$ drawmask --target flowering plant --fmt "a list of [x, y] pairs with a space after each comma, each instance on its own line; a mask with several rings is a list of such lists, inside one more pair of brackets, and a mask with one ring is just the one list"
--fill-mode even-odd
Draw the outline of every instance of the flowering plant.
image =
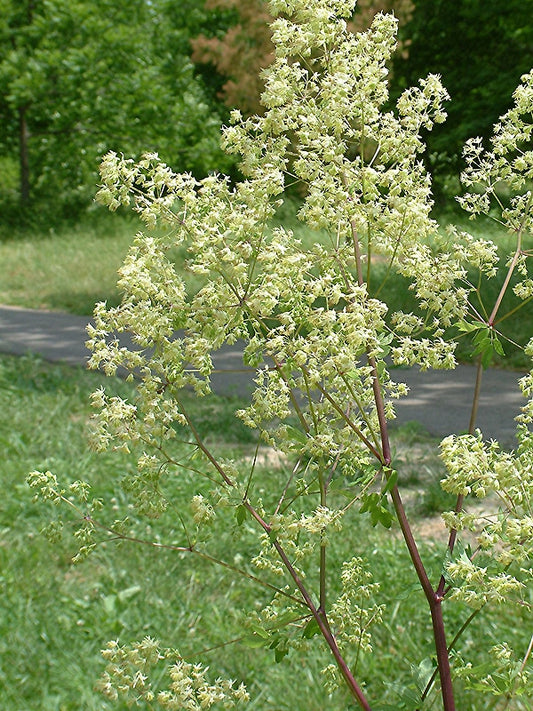
[[[239, 156], [244, 179], [234, 187], [225, 176], [213, 175], [201, 180], [174, 173], [151, 153], [136, 163], [110, 152], [102, 162], [99, 200], [113, 210], [131, 202], [148, 229], [137, 235], [120, 273], [121, 305], [98, 304], [90, 331], [91, 366], [112, 374], [123, 368], [138, 382], [134, 403], [95, 392], [94, 444], [99, 450], [115, 447], [138, 451], [137, 470], [127, 481], [138, 513], [155, 519], [170, 505], [164, 482], [188, 472], [198, 475], [198, 491], [191, 503], [191, 520], [180, 514], [185, 536], [179, 551], [197, 554], [203, 528], [217, 526], [218, 510], [232, 508], [237, 525], [252, 524], [260, 538], [250, 562], [257, 571], [247, 578], [272, 590], [273, 600], [253, 624], [256, 641], [272, 644], [270, 629], [291, 628], [275, 652], [279, 662], [292, 646], [303, 649], [321, 635], [333, 658], [325, 672], [329, 685], [346, 684], [359, 708], [373, 709], [364, 679], [358, 678], [356, 657], [371, 651], [372, 628], [383, 620], [384, 608], [376, 602], [371, 563], [362, 559], [353, 540], [354, 556], [336, 567], [327, 554], [335, 536], [349, 537], [353, 516], [401, 533], [428, 606], [428, 626], [434, 637], [436, 662], [409, 708], [421, 709], [438, 680], [444, 710], [455, 709], [452, 657], [456, 676], [482, 689], [509, 696], [531, 692], [528, 650], [519, 665], [506, 645], [493, 649], [494, 671], [480, 673], [456, 652], [462, 632], [481, 608], [504, 601], [522, 603], [532, 577], [528, 566], [533, 546], [532, 399], [519, 417], [517, 450], [508, 453], [485, 441], [471, 419], [469, 434], [445, 438], [440, 451], [448, 473], [442, 487], [458, 497], [455, 509], [444, 514], [450, 537], [443, 551], [443, 571], [434, 581], [423, 560], [401, 497], [402, 471], [392, 452], [388, 426], [395, 414], [395, 401], [408, 393], [393, 367], [454, 368], [456, 336], [472, 335], [481, 371], [503, 347], [495, 324], [514, 270], [523, 276], [513, 290], [525, 302], [533, 296], [524, 241], [532, 228], [533, 151], [526, 149], [532, 133], [533, 72], [523, 77], [512, 109], [500, 120], [489, 152], [475, 139], [467, 145], [462, 206], [473, 215], [493, 214], [515, 235], [516, 249], [506, 265], [507, 275], [496, 301], [489, 309], [479, 303], [479, 286], [470, 276], [493, 277], [501, 259], [494, 243], [453, 229], [445, 239], [432, 218], [431, 184], [422, 162], [422, 131], [445, 119], [446, 92], [437, 76], [429, 76], [401, 95], [394, 110], [388, 110], [387, 65], [395, 46], [396, 22], [391, 15], [377, 15], [369, 31], [354, 35], [345, 26], [354, 8], [354, 0], [270, 0], [276, 58], [265, 74], [264, 114], [244, 120], [236, 110], [221, 139], [224, 149]], [[223, 345], [244, 341], [243, 364], [256, 372], [250, 404], [235, 414], [291, 467], [274, 506], [266, 502], [255, 472], [257, 456], [242, 466], [220, 458], [201, 434], [182, 397], [191, 387], [200, 398], [211, 392], [212, 356]], [[111, 697], [157, 699], [162, 708], [206, 708], [220, 700], [228, 706], [247, 699], [245, 690], [223, 680], [208, 685], [203, 668], [173, 660], [170, 689], [155, 696], [147, 684], [147, 670], [166, 655], [149, 639], [129, 649], [113, 644], [105, 652], [109, 666], [100, 688]], [[33, 472], [29, 481], [45, 498], [72, 503], [76, 496], [85, 512], [79, 531], [81, 558], [94, 548], [100, 502], [91, 502], [87, 486], [77, 482], [64, 492], [52, 473]], [[328, 236], [306, 250], [290, 229], [270, 226], [289, 181], [305, 188], [298, 219]], [[386, 288], [394, 272], [407, 279], [418, 303], [416, 312], [389, 311]], [[177, 245], [185, 245], [189, 256], [184, 268], [204, 279], [204, 286], [190, 294], [171, 256]], [[442, 607], [458, 603], [472, 608], [463, 627], [450, 642]], [[179, 426], [188, 429], [191, 459], [174, 460], [171, 449]], [[468, 499], [494, 494], [500, 504], [492, 515], [469, 512]], [[514, 196], [504, 205], [496, 188], [504, 180]], [[126, 522], [107, 529], [115, 536], [128, 538]], [[521, 381], [525, 396], [533, 395], [532, 373]], [[134, 347], [124, 347], [115, 334], [132, 333]], [[331, 578], [339, 580], [339, 594], [331, 600]]]

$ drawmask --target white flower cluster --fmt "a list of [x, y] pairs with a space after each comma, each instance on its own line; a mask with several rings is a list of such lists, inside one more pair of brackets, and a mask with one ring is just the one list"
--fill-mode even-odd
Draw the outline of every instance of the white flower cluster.
[[516, 453], [500, 452], [497, 443], [484, 443], [481, 434], [447, 437], [441, 444], [443, 460], [449, 473], [442, 483], [444, 490], [463, 496], [473, 495], [479, 498], [488, 498], [487, 506], [494, 511], [470, 512], [447, 512], [442, 516], [448, 528], [465, 533], [465, 544], [473, 539], [477, 545], [475, 556], [464, 553], [447, 564], [447, 573], [454, 587], [451, 597], [459, 599], [474, 607], [480, 607], [489, 602], [509, 602], [513, 597], [519, 601], [524, 582], [525, 566], [533, 555], [533, 434], [524, 426], [519, 434], [520, 445]]
[[202, 495], [198, 494], [193, 497], [190, 505], [193, 515], [194, 522], [199, 526], [204, 526], [211, 523], [216, 515], [214, 508]]
[[332, 606], [330, 617], [336, 636], [341, 644], [354, 646], [362, 652], [372, 652], [370, 628], [381, 621], [384, 609], [384, 605], [372, 604], [380, 585], [372, 582], [372, 576], [365, 566], [364, 562], [361, 558], [355, 557], [343, 564], [341, 576], [342, 586], [342, 592]]
[[463, 682], [467, 688], [484, 691], [500, 698], [504, 697], [508, 699], [518, 697], [530, 698], [533, 690], [533, 681], [531, 673], [526, 664], [531, 648], [527, 652], [521, 661], [515, 651], [506, 643], [501, 643], [493, 646], [489, 651], [490, 661], [476, 666], [464, 662], [456, 667], [456, 674]]
[[[124, 699], [130, 705], [143, 701], [147, 702], [151, 708], [159, 707], [168, 711], [200, 711], [221, 703], [223, 708], [231, 708], [250, 699], [243, 684], [236, 687], [233, 681], [219, 678], [211, 684], [207, 678], [208, 667], [189, 663], [182, 659], [177, 651], [161, 649], [158, 642], [146, 636], [141, 642], [120, 646], [117, 641], [110, 641], [102, 654], [107, 662], [106, 670], [96, 686], [110, 700]], [[154, 691], [151, 679], [157, 665], [163, 661], [167, 664], [170, 681], [168, 689]]]
[[[163, 219], [172, 227], [155, 235], [138, 235], [121, 271], [122, 304], [117, 309], [99, 305], [90, 331], [91, 365], [111, 373], [122, 367], [143, 380], [134, 411], [117, 401], [99, 398], [103, 411], [96, 425], [102, 448], [117, 438], [125, 448], [128, 437], [146, 447], [173, 436], [173, 422], [184, 422], [178, 401], [181, 388], [192, 385], [198, 394], [209, 392], [213, 353], [224, 344], [246, 339], [245, 362], [258, 369], [252, 404], [239, 414], [247, 425], [259, 428], [267, 441], [283, 451], [295, 451], [295, 442], [285, 425], [296, 409], [303, 435], [298, 447], [302, 456], [331, 463], [346, 455], [366, 466], [369, 457], [379, 458], [379, 427], [373, 389], [374, 374], [366, 359], [380, 360], [380, 384], [386, 399], [385, 416], [394, 418], [393, 399], [407, 392], [404, 386], [392, 383], [383, 359], [390, 352], [396, 363], [445, 368], [454, 367], [453, 344], [443, 339], [444, 329], [466, 313], [468, 289], [456, 285], [465, 278], [465, 262], [473, 258], [484, 264], [491, 259], [485, 244], [434, 254], [425, 241], [437, 228], [431, 217], [430, 183], [418, 155], [423, 148], [419, 133], [444, 119], [443, 102], [448, 96], [435, 75], [401, 95], [396, 113], [382, 109], [388, 99], [387, 64], [395, 45], [396, 21], [391, 15], [377, 15], [369, 31], [353, 35], [345, 24], [354, 2], [273, 2], [273, 11], [284, 14], [274, 22], [275, 61], [265, 74], [264, 115], [245, 119], [236, 111], [222, 138], [225, 149], [239, 156], [246, 179], [233, 188], [225, 177], [213, 175], [199, 182], [186, 175], [176, 175], [150, 153], [137, 164], [110, 153], [102, 164], [101, 200], [113, 208], [131, 199], [147, 224]], [[268, 227], [288, 175], [296, 177], [307, 190], [299, 219], [330, 232], [330, 243], [305, 250], [289, 229]], [[388, 315], [386, 302], [372, 296], [369, 278], [376, 255], [411, 281], [421, 307], [421, 316]], [[188, 294], [170, 256], [175, 245], [186, 245], [190, 257], [184, 267], [206, 281], [196, 293]], [[137, 349], [123, 348], [114, 332], [132, 333]]]
[[[99, 304], [89, 334], [91, 365], [113, 375], [120, 368], [138, 381], [135, 403], [95, 392], [94, 447], [136, 448], [139, 472], [123, 479], [140, 512], [155, 517], [167, 507], [158, 483], [167, 472], [178, 474], [182, 465], [166, 453], [179, 425], [189, 428], [191, 448], [200, 452], [236, 507], [239, 526], [249, 513], [264, 532], [254, 566], [277, 575], [291, 574], [296, 585], [305, 579], [305, 557], [320, 545], [323, 556], [328, 532], [338, 529], [346, 509], [333, 507], [328, 489], [334, 478], [350, 480], [354, 500], [391, 461], [384, 421], [394, 417], [394, 400], [408, 390], [390, 379], [388, 356], [395, 364], [447, 369], [454, 366], [454, 346], [446, 330], [471, 316], [469, 266], [490, 277], [496, 272], [497, 252], [492, 244], [452, 229], [447, 241], [437, 239], [429, 179], [420, 156], [424, 148], [420, 133], [443, 121], [447, 92], [433, 74], [403, 93], [394, 109], [388, 109], [388, 63], [396, 43], [396, 19], [378, 13], [368, 31], [354, 36], [345, 25], [355, 0], [270, 0], [276, 58], [265, 73], [264, 114], [245, 119], [236, 110], [222, 135], [222, 147], [238, 158], [244, 179], [235, 186], [225, 176], [211, 175], [199, 182], [189, 175], [177, 175], [150, 153], [137, 163], [111, 152], [103, 159], [99, 199], [113, 210], [131, 203], [151, 232], [137, 235], [119, 275], [123, 299], [118, 308]], [[523, 563], [532, 554], [533, 510], [532, 439], [526, 429], [533, 419], [532, 403], [523, 412], [520, 448], [511, 456], [482, 441], [481, 435], [446, 439], [441, 452], [449, 473], [443, 487], [459, 496], [495, 494], [502, 501], [502, 513], [490, 519], [461, 511], [445, 514], [449, 527], [475, 535], [479, 555], [453, 558], [446, 570], [454, 595], [475, 607], [520, 593], [521, 583], [506, 568]], [[265, 512], [252, 476], [245, 487], [246, 473], [217, 460], [203, 443], [183, 405], [183, 389], [192, 387], [199, 397], [210, 393], [215, 351], [244, 339], [244, 364], [256, 370], [251, 404], [237, 415], [296, 466], [274, 513]], [[476, 139], [467, 145], [464, 184], [472, 189], [460, 202], [473, 214], [489, 212], [502, 181], [522, 192], [501, 207], [501, 220], [521, 236], [532, 228], [533, 155], [523, 147], [532, 136], [533, 71], [515, 93], [515, 106], [500, 121], [490, 153]], [[147, 682], [147, 669], [162, 657], [157, 644], [149, 640], [127, 648], [111, 645], [106, 654], [111, 666], [101, 685], [106, 694], [157, 701], [165, 708], [206, 708], [219, 701], [229, 706], [247, 695], [229, 682], [207, 683], [204, 669], [177, 659], [171, 668], [171, 687], [156, 696]], [[369, 628], [383, 613], [370, 599], [376, 589], [356, 557], [342, 569], [343, 591], [331, 610], [331, 622], [341, 643], [370, 650]], [[311, 230], [323, 230], [322, 241], [305, 248], [292, 230], [273, 225], [287, 181], [299, 183], [303, 200], [296, 217]], [[406, 279], [418, 303], [417, 313], [391, 312], [387, 304], [388, 278], [395, 273]], [[526, 252], [520, 248], [509, 265], [523, 275], [514, 293], [526, 300], [533, 292], [526, 268]], [[199, 494], [190, 501], [194, 521], [199, 527], [214, 520], [214, 508]], [[202, 284], [188, 291], [180, 271], [187, 270]], [[118, 335], [130, 333], [134, 346], [124, 347]], [[533, 375], [523, 383], [525, 392], [533, 391]], [[176, 265], [177, 246], [187, 261]], [[45, 496], [53, 490], [43, 481]]]
[[[50, 472], [32, 471], [27, 478], [27, 483], [31, 488], [36, 490], [35, 500], [39, 499], [45, 502], [51, 502], [55, 507], [64, 503], [77, 513], [76, 522], [72, 533], [78, 548], [77, 554], [73, 557], [72, 562], [77, 563], [88, 557], [96, 547], [96, 528], [92, 517], [103, 507], [102, 499], [90, 498], [91, 488], [85, 481], [74, 481], [66, 488], [61, 487], [55, 474]], [[60, 515], [48, 523], [41, 531], [52, 543], [58, 542], [63, 536], [65, 528], [63, 520]]]
[[[462, 206], [474, 216], [478, 214], [489, 214], [493, 204], [502, 214], [502, 221], [511, 231], [531, 233], [533, 229], [533, 214], [532, 193], [530, 187], [533, 176], [533, 150], [529, 149], [533, 135], [533, 70], [521, 77], [521, 83], [514, 93], [514, 104], [495, 127], [491, 151], [484, 150], [481, 139], [477, 138], [467, 142], [463, 153], [468, 165], [462, 176], [463, 185], [474, 189], [458, 200]], [[508, 205], [504, 205], [498, 194], [498, 189], [503, 184], [507, 184], [514, 194]]]

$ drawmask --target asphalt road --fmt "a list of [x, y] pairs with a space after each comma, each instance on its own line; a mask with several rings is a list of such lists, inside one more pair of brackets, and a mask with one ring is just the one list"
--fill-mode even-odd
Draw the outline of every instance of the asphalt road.
[[[396, 403], [397, 423], [418, 422], [432, 435], [443, 436], [464, 431], [468, 428], [475, 375], [474, 366], [461, 365], [452, 371], [434, 371], [422, 373], [416, 368], [395, 371], [397, 380], [404, 382], [411, 388], [409, 395]], [[50, 361], [85, 366], [90, 355], [85, 346], [87, 318], [56, 312], [36, 311], [12, 307], [0, 307], [0, 352], [17, 355], [33, 352]], [[514, 419], [525, 402], [517, 383], [522, 373], [497, 370], [484, 371], [477, 423], [486, 438], [497, 438], [502, 445], [513, 446], [515, 428]], [[239, 344], [221, 349], [213, 358], [216, 369], [222, 371], [213, 375], [212, 380], [214, 391], [225, 395], [246, 395], [251, 389], [252, 371], [243, 367]]]

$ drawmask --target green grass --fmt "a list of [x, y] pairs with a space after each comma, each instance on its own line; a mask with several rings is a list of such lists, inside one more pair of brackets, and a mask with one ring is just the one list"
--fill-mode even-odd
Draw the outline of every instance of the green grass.
[[[106, 300], [110, 305], [118, 305], [120, 298], [116, 285], [118, 277], [117, 273], [137, 232], [143, 228], [142, 223], [133, 215], [114, 214], [98, 211], [95, 215], [74, 226], [64, 225], [58, 228], [36, 234], [32, 230], [12, 233], [0, 224], [0, 304], [30, 308], [54, 310], [89, 316], [93, 313], [95, 303]], [[307, 245], [316, 239], [316, 234], [302, 228], [301, 224], [292, 218], [289, 225]], [[201, 283], [198, 277], [183, 270], [182, 274], [190, 292], [196, 291]], [[178, 247], [173, 254], [177, 268], [187, 259], [186, 247]]]
[[[211, 667], [212, 672], [245, 681], [252, 696], [249, 710], [316, 711], [353, 708], [343, 691], [328, 697], [321, 684], [321, 668], [331, 661], [320, 644], [309, 654], [292, 654], [281, 664], [274, 664], [272, 651], [232, 644], [211, 652], [204, 651], [242, 635], [242, 611], [254, 610], [269, 601], [271, 594], [226, 570], [184, 555], [133, 544], [104, 543], [92, 557], [76, 567], [70, 563], [77, 546], [68, 534], [60, 543], [51, 544], [38, 532], [57, 511], [33, 500], [24, 479], [31, 469], [52, 469], [65, 483], [78, 478], [90, 480], [95, 494], [110, 502], [103, 514], [109, 521], [129, 513], [137, 536], [179, 542], [183, 536], [175, 510], [185, 511], [197, 487], [187, 475], [168, 484], [174, 505], [158, 522], [137, 518], [118, 481], [135, 467], [132, 456], [121, 452], [96, 455], [86, 448], [89, 394], [103, 383], [111, 392], [127, 396], [132, 386], [122, 381], [62, 366], [47, 364], [38, 359], [0, 356], [0, 445], [2, 449], [0, 517], [0, 706], [4, 711], [68, 711], [124, 708], [108, 704], [92, 688], [103, 667], [99, 652], [109, 638], [124, 643], [150, 635]], [[382, 586], [376, 601], [389, 604], [383, 626], [375, 632], [374, 654], [363, 657], [361, 671], [374, 698], [381, 696], [394, 704], [398, 701], [397, 689], [383, 686], [383, 676], [405, 683], [411, 679], [410, 661], [417, 663], [432, 654], [425, 606], [397, 530], [392, 534], [368, 527], [354, 514], [344, 530], [349, 534], [336, 538], [330, 549], [331, 565], [337, 567], [349, 556], [362, 555], [369, 559]], [[188, 407], [212, 446], [238, 463], [254, 451], [254, 435], [234, 422], [232, 414], [239, 402], [217, 398], [198, 402], [191, 397]], [[396, 432], [394, 446], [401, 468], [400, 477], [416, 495], [412, 509], [416, 516], [418, 492], [440, 476], [434, 441], [413, 426]], [[505, 636], [525, 652], [530, 634], [529, 613], [525, 606], [521, 612], [478, 618], [464, 639], [474, 659], [483, 659], [487, 648]], [[248, 522], [237, 530], [233, 519], [228, 519], [228, 534], [207, 540], [210, 552], [232, 563], [238, 556], [246, 563], [257, 551], [256, 532]], [[266, 506], [284, 475], [283, 467], [270, 466], [259, 471]], [[439, 575], [442, 563], [438, 547], [428, 538], [421, 549], [434, 578]], [[480, 711], [490, 707], [460, 690], [459, 708]], [[447, 618], [451, 629], [457, 629], [467, 612], [455, 609]], [[525, 710], [527, 705], [508, 707]]]
[[138, 226], [131, 220], [117, 216], [105, 215], [98, 219], [72, 227], [64, 226], [58, 230], [40, 234], [24, 233], [0, 242], [0, 263], [3, 267], [0, 282], [0, 303], [21, 307], [64, 311], [82, 315], [91, 315], [96, 302], [105, 300], [114, 305], [118, 303], [120, 297], [116, 287], [117, 271], [122, 263]]

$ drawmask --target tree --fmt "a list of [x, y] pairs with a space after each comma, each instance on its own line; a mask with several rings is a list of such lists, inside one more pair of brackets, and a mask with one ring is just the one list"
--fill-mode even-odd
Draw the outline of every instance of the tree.
[[414, 8], [414, 4], [413, 0], [358, 0], [353, 17], [351, 22], [351, 26], [354, 31], [360, 31], [368, 29], [374, 17], [379, 13], [393, 13], [399, 21], [399, 27], [401, 27], [411, 18]]
[[[0, 145], [3, 155], [18, 161], [20, 176], [20, 201], [26, 206], [32, 197], [56, 205], [63, 203], [71, 208], [88, 203], [92, 199], [100, 156], [112, 147], [134, 154], [147, 147], [200, 176], [215, 168], [221, 158], [217, 139], [220, 122], [194, 72], [186, 53], [186, 27], [170, 27], [165, 17], [166, 3], [137, 0], [120, 3], [108, 0], [0, 0]], [[179, 47], [173, 52], [173, 42]]]
[[[234, 11], [233, 21], [227, 30], [201, 35], [192, 40], [193, 53], [192, 60], [199, 64], [211, 64], [224, 80], [219, 92], [222, 99], [227, 106], [239, 109], [248, 115], [262, 111], [261, 96], [264, 86], [262, 72], [273, 60], [274, 54], [270, 26], [272, 19], [266, 0], [207, 0], [206, 7]], [[350, 27], [355, 31], [368, 28], [374, 16], [379, 12], [394, 11], [401, 22], [405, 22], [411, 15], [413, 6], [411, 0], [361, 0], [351, 20]]]
[[464, 0], [460, 2], [450, 2], [446, 0], [416, 0], [416, 8], [410, 21], [400, 29], [401, 36], [410, 43], [408, 57], [398, 57], [395, 63], [395, 93], [399, 93], [423, 73], [432, 72], [439, 74], [451, 97], [448, 120], [428, 137], [429, 152], [433, 154], [432, 163], [436, 170], [458, 173], [463, 143], [471, 136], [489, 137], [494, 123], [508, 108], [511, 94], [521, 75], [529, 69], [533, 52], [533, 0]]
[[261, 72], [269, 65], [273, 58], [273, 46], [271, 40], [270, 23], [272, 19], [265, 0], [207, 0], [206, 6], [210, 8], [224, 8], [234, 10], [234, 23], [221, 35], [201, 35], [192, 40], [193, 53], [192, 60], [199, 64], [212, 64], [224, 80], [220, 90], [220, 95], [227, 106], [239, 108], [249, 115], [261, 110], [260, 97], [264, 87]]

